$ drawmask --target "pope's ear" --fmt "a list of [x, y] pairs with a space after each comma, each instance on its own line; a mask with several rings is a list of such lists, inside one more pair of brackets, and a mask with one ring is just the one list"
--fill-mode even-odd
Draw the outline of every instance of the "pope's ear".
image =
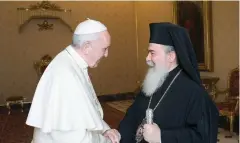
[[84, 42], [82, 46], [83, 53], [87, 55], [89, 52], [91, 46], [89, 41], [85, 42]]

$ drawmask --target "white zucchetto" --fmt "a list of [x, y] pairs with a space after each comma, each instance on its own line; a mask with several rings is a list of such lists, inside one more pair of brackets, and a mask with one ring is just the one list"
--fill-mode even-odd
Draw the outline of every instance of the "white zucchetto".
[[83, 34], [90, 34], [106, 31], [107, 29], [107, 27], [105, 25], [98, 21], [87, 18], [88, 19], [84, 21], [79, 24], [76, 28], [74, 32], [74, 34], [78, 35]]

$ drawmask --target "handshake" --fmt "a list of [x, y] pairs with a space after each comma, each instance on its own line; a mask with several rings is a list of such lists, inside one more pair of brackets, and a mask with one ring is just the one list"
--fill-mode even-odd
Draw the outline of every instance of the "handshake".
[[[158, 125], [154, 123], [153, 122], [153, 110], [151, 109], [147, 109], [146, 112], [146, 123], [144, 124], [142, 130], [141, 128], [142, 135], [141, 135], [144, 139], [146, 141], [150, 143], [161, 143], [161, 131]], [[115, 129], [109, 129], [103, 133], [104, 137], [105, 137], [111, 140], [112, 143], [120, 143], [121, 137], [120, 133]]]
[[[159, 126], [157, 124], [153, 123], [154, 124], [145, 124], [143, 128], [143, 136], [145, 140], [146, 141], [152, 143], [159, 143], [159, 142], [161, 143], [161, 138], [160, 136], [161, 132]], [[110, 129], [106, 131], [105, 131], [103, 135], [107, 138], [111, 140], [111, 143], [120, 143], [121, 137], [120, 133], [115, 129]]]
[[121, 137], [120, 133], [115, 129], [110, 129], [108, 130], [103, 133], [104, 137], [109, 138], [107, 139], [111, 140], [112, 143], [120, 143]]

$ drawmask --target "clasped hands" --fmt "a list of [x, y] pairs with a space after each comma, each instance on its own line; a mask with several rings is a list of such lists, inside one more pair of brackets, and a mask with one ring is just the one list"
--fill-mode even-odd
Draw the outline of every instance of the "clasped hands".
[[[144, 140], [150, 143], [161, 143], [161, 132], [159, 126], [157, 124], [153, 123], [154, 124], [145, 124], [143, 127], [143, 134]], [[103, 135], [105, 136], [105, 137], [110, 139], [112, 143], [119, 143], [121, 139], [121, 136], [119, 132], [115, 129], [110, 129], [106, 131], [105, 131]]]
[[153, 123], [154, 124], [145, 124], [143, 127], [143, 134], [144, 140], [150, 143], [161, 143], [161, 132], [159, 126], [157, 124]]
[[121, 139], [121, 136], [119, 132], [115, 129], [110, 129], [108, 130], [103, 133], [104, 137], [105, 137], [110, 139], [112, 143], [119, 143]]

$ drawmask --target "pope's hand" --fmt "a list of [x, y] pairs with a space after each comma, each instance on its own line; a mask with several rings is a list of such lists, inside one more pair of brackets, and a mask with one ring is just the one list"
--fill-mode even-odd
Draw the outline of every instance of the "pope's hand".
[[121, 138], [121, 136], [119, 132], [115, 129], [110, 129], [106, 131], [105, 131], [103, 135], [111, 140], [112, 143], [119, 143]]
[[160, 133], [161, 135], [160, 129], [157, 124], [153, 123], [155, 124], [145, 124], [143, 128], [144, 128], [143, 130], [143, 134], [144, 140], [150, 143], [158, 143], [162, 142], [159, 140], [161, 140]]

